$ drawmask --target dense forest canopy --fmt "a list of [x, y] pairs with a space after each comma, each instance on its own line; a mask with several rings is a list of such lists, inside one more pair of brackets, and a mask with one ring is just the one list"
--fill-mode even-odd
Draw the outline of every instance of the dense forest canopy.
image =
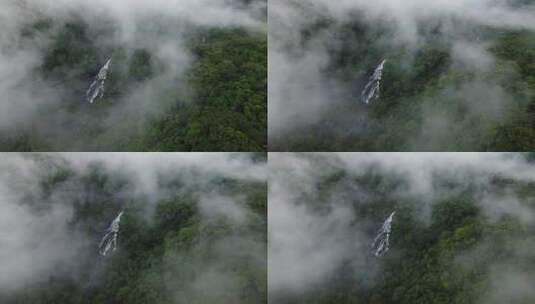
[[[531, 1], [490, 1], [480, 0], [467, 2], [414, 0], [402, 2], [390, 0], [337, 2], [325, 1], [274, 1], [270, 8], [270, 25], [269, 66], [270, 88], [269, 136], [270, 151], [531, 151], [535, 146], [535, 131], [533, 114], [535, 90], [535, 3]], [[366, 105], [361, 100], [361, 94], [373, 71], [386, 58], [379, 96]]]
[[[266, 150], [267, 134], [267, 69], [266, 2], [262, 0], [248, 1], [195, 1], [183, 0], [161, 1], [93, 1], [91, 6], [85, 1], [39, 1], [26, 2], [12, 1], [3, 2], [0, 7], [7, 12], [4, 32], [0, 37], [0, 45], [3, 51], [0, 56], [2, 83], [0, 87], [1, 100], [0, 150], [11, 151], [261, 151]], [[98, 98], [91, 104], [87, 101], [86, 92], [108, 58], [111, 62], [102, 98]]]
[[[2, 273], [0, 280], [0, 302], [8, 304], [65, 303], [265, 303], [267, 299], [267, 272], [266, 257], [267, 235], [265, 165], [265, 155], [220, 153], [203, 155], [169, 154], [152, 155], [128, 154], [63, 154], [2, 155], [0, 163], [0, 227], [4, 233], [0, 237], [0, 266]], [[105, 256], [98, 255], [99, 243], [109, 225], [121, 210], [125, 211], [120, 222], [116, 250]]]
[[[270, 164], [268, 246], [269, 291], [271, 303], [393, 303], [400, 304], [471, 303], [480, 304], [505, 303], [526, 304], [535, 302], [533, 287], [535, 275], [535, 166], [533, 155], [521, 154], [446, 154], [442, 153], [326, 154], [303, 153], [299, 154], [275, 154], [270, 157]], [[370, 246], [383, 222], [395, 210], [390, 238], [390, 250], [380, 257], [373, 256]]]

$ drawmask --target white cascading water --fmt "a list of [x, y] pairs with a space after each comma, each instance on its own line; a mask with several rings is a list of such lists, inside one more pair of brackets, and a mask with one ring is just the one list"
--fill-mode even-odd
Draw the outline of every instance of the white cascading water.
[[86, 93], [87, 100], [89, 103], [93, 103], [97, 98], [102, 98], [104, 95], [104, 88], [105, 82], [107, 78], [108, 73], [110, 64], [111, 64], [111, 57], [106, 63], [100, 70], [94, 81], [92, 83]]
[[370, 103], [372, 99], [377, 98], [379, 95], [380, 86], [382, 77], [383, 70], [386, 59], [384, 59], [375, 70], [373, 74], [370, 76], [369, 80], [361, 94], [361, 99], [363, 103], [368, 104]]
[[391, 231], [391, 225], [395, 211], [385, 220], [382, 226], [372, 244], [371, 247], [373, 254], [377, 257], [384, 255], [389, 249], [389, 238]]
[[117, 217], [113, 220], [110, 226], [107, 230], [99, 245], [98, 251], [101, 256], [105, 256], [111, 251], [115, 251], [117, 244], [117, 239], [120, 226], [120, 221], [124, 211], [121, 211]]

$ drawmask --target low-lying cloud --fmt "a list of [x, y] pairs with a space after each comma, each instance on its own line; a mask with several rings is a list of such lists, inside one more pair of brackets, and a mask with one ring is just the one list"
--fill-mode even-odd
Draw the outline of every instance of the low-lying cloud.
[[[149, 116], [159, 116], [173, 105], [173, 101], [165, 100], [170, 90], [182, 100], [190, 100], [191, 90], [185, 80], [185, 74], [196, 58], [186, 44], [195, 30], [210, 28], [243, 28], [251, 32], [265, 32], [265, 1], [254, 1], [249, 4], [239, 1], [216, 0], [210, 1], [173, 0], [169, 1], [120, 0], [102, 1], [63, 0], [57, 1], [35, 0], [28, 1], [8, 0], [0, 3], [0, 24], [3, 30], [0, 36], [0, 132], [16, 136], [25, 132], [46, 142], [48, 150], [88, 151], [98, 149], [94, 138], [88, 137], [80, 138], [65, 125], [81, 125], [90, 118], [79, 113], [74, 114], [60, 107], [61, 102], [69, 101], [75, 109], [85, 103], [83, 92], [72, 92], [73, 87], [64, 87], [67, 79], [78, 79], [81, 73], [85, 75], [87, 71], [63, 71], [59, 76], [60, 80], [40, 75], [40, 70], [50, 49], [66, 22], [82, 22], [86, 24], [89, 38], [98, 37], [93, 43], [99, 50], [98, 58], [84, 58], [94, 62], [96, 72], [119, 47], [125, 49], [127, 58], [131, 58], [135, 50], [145, 50], [150, 54], [154, 72], [150, 77], [127, 87], [121, 87], [123, 95], [114, 99], [112, 107], [96, 121], [84, 123], [93, 123], [103, 127], [105, 133], [118, 127], [118, 122], [135, 121], [135, 126], [127, 126], [114, 132], [123, 132], [127, 137], [143, 129]], [[51, 21], [51, 27], [46, 32], [30, 35], [24, 34], [36, 24]], [[112, 61], [108, 83], [123, 69], [118, 60]], [[60, 54], [54, 54], [58, 60], [69, 61]], [[92, 80], [87, 74], [87, 88]]]
[[[496, 188], [495, 179], [511, 180], [527, 186], [535, 183], [534, 164], [528, 161], [527, 154], [499, 153], [271, 153], [269, 165], [269, 220], [268, 231], [269, 291], [274, 304], [279, 299], [290, 299], [313, 293], [318, 289], [325, 288], [341, 268], [352, 269], [355, 279], [355, 288], [364, 290], [374, 286], [373, 279], [382, 266], [382, 261], [372, 258], [368, 248], [374, 234], [388, 214], [380, 215], [375, 223], [358, 212], [360, 208], [383, 210], [390, 200], [404, 210], [414, 209], [416, 220], [423, 227], [432, 227], [434, 219], [430, 216], [433, 208], [446, 199], [455, 197], [469, 190], [473, 192], [473, 200], [486, 222], [492, 224], [508, 216], [527, 228], [535, 226], [535, 211], [532, 198], [519, 195], [512, 187]], [[503, 266], [496, 260], [490, 272], [490, 283], [515, 278], [526, 284], [533, 273], [508, 268], [501, 272], [492, 270]], [[524, 294], [519, 296], [513, 280], [508, 282], [508, 288], [489, 295], [495, 303], [504, 302], [495, 299], [513, 299], [528, 298], [527, 290], [520, 288]], [[530, 246], [525, 240], [511, 235], [509, 251], [511, 255], [525, 258]], [[377, 177], [381, 177], [380, 185], [374, 190], [385, 193], [370, 192], [359, 180], [378, 182]], [[395, 222], [408, 215], [398, 210], [394, 223], [393, 239], [396, 235]], [[484, 236], [475, 248], [480, 250], [490, 242]], [[388, 259], [396, 259], [400, 253], [395, 248], [388, 253]], [[389, 190], [389, 181], [397, 181], [401, 183]], [[467, 267], [477, 267], [470, 263]], [[455, 254], [468, 254], [461, 251]]]
[[[245, 153], [174, 153], [170, 154], [102, 153], [75, 153], [53, 154], [3, 154], [0, 161], [0, 248], [0, 267], [3, 271], [0, 277], [0, 296], [3, 297], [46, 282], [53, 278], [77, 278], [77, 272], [86, 256], [96, 256], [97, 239], [92, 239], [74, 226], [81, 203], [91, 206], [96, 198], [104, 195], [113, 210], [112, 202], [122, 201], [125, 207], [127, 201], [136, 200], [144, 203], [148, 220], [156, 201], [179, 196], [182, 192], [197, 196], [200, 219], [205, 222], [222, 221], [238, 226], [245, 226], [257, 217], [243, 201], [242, 197], [224, 193], [225, 189], [214, 187], [214, 183], [222, 179], [228, 179], [263, 184], [267, 177], [265, 162], [253, 160], [253, 155]], [[77, 176], [87, 176], [96, 165], [101, 166], [109, 175], [111, 183], [128, 183], [127, 187], [109, 194], [100, 193], [83, 181], [88, 179], [70, 180], [52, 189], [47, 189], [46, 184], [62, 167], [71, 170]], [[234, 235], [233, 243], [237, 249], [247, 248], [250, 254], [265, 258], [265, 242], [252, 234], [248, 236], [243, 233]], [[221, 254], [222, 259], [236, 253], [228, 248], [212, 254]], [[173, 182], [179, 179], [183, 186], [173, 190], [166, 183]], [[93, 282], [80, 282], [81, 287]], [[114, 213], [109, 215], [109, 221], [115, 217]], [[217, 274], [225, 277], [225, 271]], [[219, 263], [214, 263], [213, 267], [219, 267]], [[240, 243], [241, 236], [245, 239]], [[96, 270], [101, 265], [95, 265]]]
[[[449, 46], [452, 59], [450, 69], [463, 70], [470, 69], [482, 75], [494, 67], [495, 58], [487, 51], [492, 41], [483, 33], [490, 28], [497, 28], [501, 30], [535, 30], [535, 5], [511, 1], [475, 0], [457, 2], [447, 1], [429, 1], [413, 0], [400, 2], [395, 0], [367, 1], [325, 1], [321, 0], [293, 1], [273, 0], [269, 4], [270, 38], [269, 51], [269, 138], [274, 149], [286, 151], [294, 144], [312, 137], [307, 133], [321, 130], [327, 133], [318, 136], [328, 137], [328, 134], [350, 133], [347, 129], [359, 129], [365, 133], [367, 126], [354, 111], [334, 117], [327, 115], [347, 103], [357, 107], [359, 102], [359, 88], [363, 87], [367, 71], [380, 62], [383, 56], [401, 49], [406, 49], [403, 66], [395, 66], [409, 75], [415, 68], [411, 60], [420, 49], [434, 43]], [[354, 49], [346, 50], [344, 62], [359, 63], [360, 67], [354, 71], [350, 80], [341, 81], [336, 77], [337, 72], [332, 69], [333, 63], [341, 58], [333, 58], [333, 50], [338, 50], [343, 43], [352, 45]], [[439, 128], [447, 129], [456, 125], [454, 120], [437, 112], [423, 111], [422, 117], [445, 122]], [[367, 33], [358, 32], [357, 36], [343, 36], [343, 26], [355, 23], [365, 25]], [[423, 134], [414, 134], [413, 142], [407, 144], [408, 149], [422, 151], [428, 138]], [[468, 107], [486, 108], [486, 100], [477, 96], [464, 96]], [[499, 103], [490, 106], [504, 108], [510, 105], [513, 97], [503, 93], [495, 98]], [[503, 90], [504, 84], [490, 82], [485, 85], [493, 91]], [[365, 45], [362, 37], [366, 37], [375, 45]], [[358, 53], [356, 48], [369, 51], [352, 55], [346, 52]], [[471, 90], [483, 94], [480, 87], [474, 86]], [[398, 64], [390, 61], [386, 67], [387, 72], [393, 68], [390, 64]], [[350, 147], [341, 147], [336, 150], [352, 151]], [[337, 125], [337, 130], [329, 130], [330, 125]], [[435, 97], [432, 93], [425, 97], [431, 100]], [[429, 125], [423, 125], [422, 132], [429, 129]], [[441, 151], [435, 144], [431, 150]], [[349, 124], [339, 123], [346, 120], [353, 121]], [[444, 136], [438, 130], [435, 137]], [[447, 138], [442, 141], [453, 142]]]

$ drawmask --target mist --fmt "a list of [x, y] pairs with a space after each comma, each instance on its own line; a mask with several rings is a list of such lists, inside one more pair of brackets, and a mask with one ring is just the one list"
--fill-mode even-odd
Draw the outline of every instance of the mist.
[[[239, 1], [194, 1], [184, 0], [162, 1], [41, 1], [9, 1], [0, 3], [0, 23], [4, 31], [0, 35], [0, 132], [4, 141], [10, 143], [24, 134], [23, 140], [33, 144], [33, 149], [49, 151], [119, 151], [140, 141], [151, 121], [161, 117], [175, 107], [191, 104], [198, 88], [192, 88], [187, 74], [198, 59], [192, 50], [192, 42], [210, 41], [209, 31], [215, 29], [243, 29], [246, 35], [261, 35], [266, 30], [264, 13], [266, 6], [264, 1], [243, 2]], [[104, 97], [91, 105], [86, 105], [85, 92], [100, 68], [110, 57], [112, 61]], [[80, 34], [82, 46], [76, 46], [75, 38], [66, 35]], [[58, 41], [72, 45], [62, 51]]]
[[[505, 58], [496, 58], [495, 46], [504, 33], [524, 33], [531, 41], [534, 28], [535, 7], [531, 1], [496, 1], [478, 0], [458, 2], [444, 1], [336, 1], [275, 1], [269, 5], [269, 80], [270, 110], [268, 114], [270, 149], [274, 151], [469, 151], [485, 149], [506, 149], [486, 137], [489, 125], [500, 126], [509, 124], [508, 113], [525, 108], [533, 96], [533, 89], [510, 90], [511, 83], [528, 83], [527, 79], [519, 80], [532, 70], [520, 65], [520, 56], [526, 49]], [[367, 107], [359, 103], [359, 96], [372, 70], [383, 59], [387, 59], [380, 97]], [[441, 58], [426, 64], [437, 67], [430, 73], [422, 73], [426, 68], [422, 61], [432, 58]], [[479, 133], [465, 132], [468, 125], [476, 127]], [[519, 151], [520, 147], [508, 151]]]
[[[143, 260], [153, 259], [152, 265], [140, 264], [142, 273], [161, 273], [158, 262], [165, 268], [165, 283], [146, 282], [158, 290], [157, 296], [169, 303], [181, 303], [186, 300], [215, 302], [217, 298], [232, 302], [248, 293], [238, 282], [249, 275], [252, 282], [265, 282], [261, 274], [266, 268], [266, 258], [265, 211], [255, 206], [265, 204], [257, 198], [265, 197], [266, 163], [253, 154], [241, 153], [176, 153], [170, 154], [116, 153], [51, 153], [46, 154], [3, 154], [0, 163], [0, 225], [3, 231], [0, 237], [0, 267], [4, 270], [0, 280], [0, 298], [7, 303], [21, 301], [36, 303], [53, 295], [75, 290], [91, 298], [109, 288], [109, 271], [115, 273], [127, 270], [124, 263], [135, 256], [143, 256], [143, 251], [166, 238], [165, 255], [160, 260], [145, 254]], [[125, 211], [119, 232], [117, 250], [104, 257], [98, 257], [97, 246], [106, 229], [121, 209]], [[181, 243], [171, 243], [172, 236], [180, 233]], [[137, 284], [134, 279], [122, 283], [124, 288]], [[136, 295], [122, 295], [124, 301], [131, 301]], [[143, 297], [156, 296], [148, 291]], [[239, 260], [244, 266], [232, 266]], [[266, 292], [260, 284], [257, 292]], [[188, 269], [183, 269], [183, 263], [189, 264]], [[165, 235], [154, 234], [163, 230]], [[220, 281], [227, 282], [224, 289]]]
[[[269, 165], [268, 279], [271, 303], [290, 303], [298, 300], [304, 303], [337, 301], [344, 304], [358, 298], [359, 303], [369, 303], [380, 299], [386, 303], [412, 303], [416, 301], [431, 302], [444, 296], [453, 302], [463, 299], [469, 303], [490, 303], [517, 302], [533, 300], [533, 293], [527, 287], [532, 277], [533, 239], [530, 235], [535, 227], [535, 213], [533, 193], [529, 191], [535, 181], [533, 158], [527, 154], [513, 153], [271, 153]], [[369, 248], [383, 222], [395, 210], [389, 250], [383, 257], [375, 258]], [[470, 290], [447, 285], [432, 285], [433, 277], [448, 278], [457, 275], [457, 282]], [[432, 254], [438, 254], [450, 270], [429, 267], [439, 262], [430, 258]], [[445, 248], [446, 244], [457, 244]]]

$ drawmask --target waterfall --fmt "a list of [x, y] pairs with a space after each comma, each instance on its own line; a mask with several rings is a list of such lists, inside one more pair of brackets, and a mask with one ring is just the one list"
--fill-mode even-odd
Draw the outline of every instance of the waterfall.
[[378, 98], [380, 88], [380, 84], [382, 77], [383, 70], [386, 59], [384, 59], [375, 70], [373, 74], [370, 76], [369, 80], [361, 94], [361, 99], [363, 103], [368, 104], [374, 98]]
[[385, 220], [382, 226], [373, 242], [371, 246], [373, 253], [376, 257], [384, 255], [389, 249], [389, 238], [391, 231], [391, 225], [395, 211]]
[[88, 99], [89, 103], [93, 103], [97, 98], [102, 98], [104, 95], [104, 88], [105, 82], [107, 78], [108, 73], [110, 64], [111, 62], [111, 57], [106, 63], [100, 70], [94, 81], [92, 83], [86, 93], [87, 101]]
[[106, 256], [110, 251], [115, 251], [116, 249], [120, 221], [124, 211], [121, 211], [118, 216], [114, 219], [109, 227], [106, 232], [99, 245], [99, 255]]

